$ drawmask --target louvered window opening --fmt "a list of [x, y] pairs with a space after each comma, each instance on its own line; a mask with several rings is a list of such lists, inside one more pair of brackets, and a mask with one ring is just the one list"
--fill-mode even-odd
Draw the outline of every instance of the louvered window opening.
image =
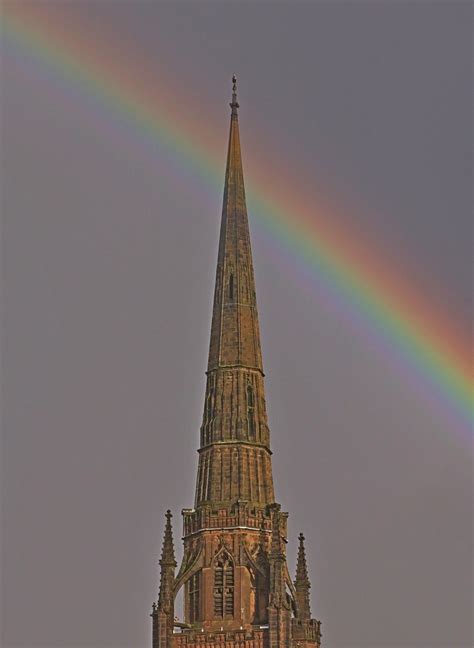
[[189, 583], [189, 614], [191, 623], [198, 621], [200, 616], [200, 591], [199, 572], [190, 577]]
[[234, 614], [234, 567], [232, 561], [227, 558], [216, 563], [214, 574], [214, 612], [216, 617], [232, 617]]

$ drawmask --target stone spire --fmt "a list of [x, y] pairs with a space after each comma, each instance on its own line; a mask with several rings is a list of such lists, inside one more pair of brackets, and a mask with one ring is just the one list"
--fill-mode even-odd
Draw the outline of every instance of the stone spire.
[[[183, 556], [177, 574], [171, 525], [171, 512], [167, 512], [162, 554], [159, 600], [153, 606], [153, 648], [223, 648], [311, 648], [320, 648], [320, 622], [309, 618], [309, 598], [306, 607], [305, 588], [309, 588], [303, 549], [301, 543], [296, 589], [289, 575], [286, 557], [287, 527], [288, 514], [275, 502], [255, 288], [243, 176], [238, 118], [237, 83], [233, 76], [229, 138], [213, 309], [203, 417], [200, 432], [199, 458], [194, 507], [183, 509]], [[184, 621], [174, 619], [174, 599], [182, 589]], [[298, 616], [301, 607], [304, 617]]]
[[308, 575], [304, 542], [305, 538], [301, 532], [299, 538], [299, 543], [295, 584], [297, 613], [299, 619], [303, 621], [308, 621], [311, 619], [310, 600], [309, 591], [311, 586]]
[[161, 558], [159, 562], [161, 569], [160, 586], [158, 604], [158, 608], [169, 613], [173, 600], [173, 594], [175, 571], [177, 564], [175, 558], [171, 521], [172, 515], [170, 509], [166, 513], [166, 519]]
[[264, 390], [264, 380], [251, 248], [245, 194], [239, 130], [236, 78], [234, 74], [232, 91], [230, 127], [213, 308], [203, 421], [201, 428], [201, 443], [195, 503], [197, 507], [209, 503], [234, 503], [240, 499], [263, 505], [273, 503], [274, 496], [268, 426]]
[[177, 564], [175, 559], [171, 521], [172, 515], [169, 509], [166, 514], [166, 519], [164, 537], [161, 558], [159, 562], [161, 571], [158, 604], [153, 603], [152, 612], [151, 616], [153, 625], [153, 648], [171, 648], [172, 646], [174, 619], [174, 600], [175, 572]]
[[208, 367], [208, 372], [221, 367], [245, 367], [263, 372], [251, 248], [245, 194], [239, 130], [236, 79], [234, 74], [231, 107], [231, 117], [226, 170], [215, 290]]

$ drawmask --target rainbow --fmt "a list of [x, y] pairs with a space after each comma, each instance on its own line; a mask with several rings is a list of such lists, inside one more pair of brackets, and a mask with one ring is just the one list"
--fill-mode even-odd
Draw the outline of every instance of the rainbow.
[[[399, 359], [422, 384], [422, 391], [430, 390], [432, 401], [445, 403], [472, 432], [473, 410], [473, 390], [470, 340], [456, 329], [456, 325], [413, 288], [412, 283], [391, 265], [379, 250], [366, 244], [359, 234], [339, 225], [337, 218], [329, 218], [321, 207], [315, 207], [315, 197], [276, 188], [262, 168], [254, 186], [249, 192], [249, 200], [259, 228], [274, 244], [283, 249], [289, 262], [306, 276], [313, 276], [346, 312], [350, 313], [381, 340], [393, 359]], [[80, 17], [36, 4], [10, 3], [3, 6], [2, 29], [7, 49], [45, 67], [63, 82], [98, 101], [117, 119], [136, 129], [140, 135], [153, 140], [180, 165], [184, 165], [205, 182], [220, 188], [222, 172], [221, 144], [207, 131], [205, 141], [193, 123], [189, 104], [163, 72], [158, 85], [155, 74], [143, 67], [119, 60], [112, 40], [101, 33], [101, 41], [94, 40], [93, 31], [83, 28]]]

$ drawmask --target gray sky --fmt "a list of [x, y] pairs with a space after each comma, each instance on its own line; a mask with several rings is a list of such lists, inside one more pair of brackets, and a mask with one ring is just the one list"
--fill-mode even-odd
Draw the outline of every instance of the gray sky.
[[[41, 66], [27, 61], [5, 41], [2, 46], [3, 378], [2, 563], [3, 643], [5, 647], [117, 648], [150, 646], [150, 607], [156, 596], [164, 510], [172, 508], [179, 549], [181, 508], [192, 506], [222, 194], [127, 129], [113, 126], [113, 117]], [[300, 186], [345, 206], [338, 217], [381, 248], [441, 312], [447, 312], [462, 330], [471, 327], [472, 197], [471, 54], [472, 6], [469, 2], [380, 2], [245, 3], [73, 2], [54, 5], [70, 12], [68, 29], [72, 35], [82, 19], [100, 37], [121, 42], [119, 57], [143, 58], [158, 77], [163, 68], [189, 102], [182, 107], [221, 139], [223, 179], [229, 115], [230, 75], [239, 73], [240, 128], [247, 185], [259, 163], [275, 169], [275, 184], [286, 183], [289, 194]], [[472, 436], [455, 432], [443, 408], [423, 397], [364, 329], [339, 316], [323, 296], [315, 278], [302, 279], [254, 222], [249, 204], [277, 496], [289, 516], [289, 561], [293, 570], [297, 533], [306, 533], [314, 616], [322, 620], [325, 648], [456, 648], [472, 646]]]

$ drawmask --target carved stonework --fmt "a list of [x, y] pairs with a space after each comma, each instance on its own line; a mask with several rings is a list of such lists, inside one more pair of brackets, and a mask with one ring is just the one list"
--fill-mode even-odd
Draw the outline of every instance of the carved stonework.
[[[301, 538], [296, 581], [291, 582], [286, 559], [287, 515], [275, 501], [270, 446], [254, 276], [242, 168], [235, 78], [234, 80], [230, 130], [205, 395], [202, 421], [194, 508], [183, 510], [183, 558], [176, 576], [170, 512], [168, 513], [160, 567], [161, 571], [159, 599], [152, 607], [153, 648], [320, 648], [320, 622], [311, 618], [306, 558]], [[184, 620], [174, 620], [174, 601], [181, 590], [184, 598]]]

